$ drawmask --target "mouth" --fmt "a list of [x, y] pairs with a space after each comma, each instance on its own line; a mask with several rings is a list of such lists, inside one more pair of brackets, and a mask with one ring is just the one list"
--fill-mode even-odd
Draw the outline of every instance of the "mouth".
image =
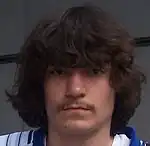
[[73, 110], [91, 110], [85, 107], [83, 107], [79, 106], [81, 107], [77, 106], [69, 106], [71, 107], [66, 107], [63, 109], [64, 111]]

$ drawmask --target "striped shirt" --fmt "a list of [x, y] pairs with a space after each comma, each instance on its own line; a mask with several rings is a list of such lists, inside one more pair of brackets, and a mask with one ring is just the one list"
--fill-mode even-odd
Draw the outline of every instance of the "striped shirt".
[[[41, 130], [43, 129], [36, 129], [38, 130], [33, 130], [21, 132], [17, 132], [5, 135], [0, 136], [0, 146], [44, 146], [45, 144], [45, 136], [43, 131]], [[121, 144], [120, 146], [150, 146], [150, 144], [147, 143], [141, 140], [137, 137], [134, 129], [130, 127], [126, 127], [122, 132], [118, 132], [114, 138], [113, 146], [118, 146], [118, 143], [122, 143]], [[123, 144], [126, 143], [128, 144]]]

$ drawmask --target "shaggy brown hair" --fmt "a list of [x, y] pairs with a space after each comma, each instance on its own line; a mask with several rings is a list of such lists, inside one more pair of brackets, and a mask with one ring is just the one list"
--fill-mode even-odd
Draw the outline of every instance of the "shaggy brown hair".
[[104, 72], [107, 65], [111, 65], [110, 78], [110, 82], [116, 93], [115, 107], [112, 119], [112, 125], [111, 129], [112, 133], [117, 131], [126, 126], [129, 120], [133, 115], [137, 107], [140, 103], [142, 83], [145, 81], [145, 77], [143, 73], [139, 71], [134, 62], [133, 50], [135, 48], [133, 39], [129, 35], [124, 29], [123, 27], [116, 23], [111, 16], [97, 7], [91, 6], [81, 6], [79, 7], [73, 7], [67, 10], [60, 19], [56, 21], [52, 20], [45, 20], [40, 22], [30, 35], [21, 50], [17, 70], [17, 77], [11, 91], [5, 93], [8, 95], [9, 99], [13, 106], [18, 112], [20, 117], [31, 127], [40, 127], [47, 130], [47, 119], [44, 101], [44, 95], [43, 82], [49, 66], [53, 66], [54, 68], [65, 67], [86, 67], [97, 68]]

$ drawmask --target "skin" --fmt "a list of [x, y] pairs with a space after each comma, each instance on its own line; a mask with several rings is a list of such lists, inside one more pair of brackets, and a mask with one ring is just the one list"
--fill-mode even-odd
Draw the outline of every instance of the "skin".
[[114, 108], [114, 91], [109, 82], [109, 73], [103, 73], [91, 69], [79, 68], [75, 68], [73, 69], [58, 70], [52, 72], [46, 76], [44, 84], [46, 109], [48, 118], [48, 129], [47, 146], [71, 146], [69, 145], [76, 146], [99, 146], [103, 145], [107, 146], [111, 146], [113, 139], [110, 135], [110, 128], [113, 110]]

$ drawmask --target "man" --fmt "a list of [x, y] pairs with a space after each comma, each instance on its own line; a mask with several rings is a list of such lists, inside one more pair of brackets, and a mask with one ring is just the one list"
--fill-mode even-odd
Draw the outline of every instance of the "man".
[[39, 23], [27, 40], [21, 50], [17, 70], [17, 77], [13, 86], [12, 91], [6, 92], [12, 105], [18, 112], [20, 117], [31, 127], [36, 129], [29, 131], [12, 133], [0, 137], [0, 142], [1, 146], [143, 146], [147, 144], [137, 137], [133, 128], [127, 126], [128, 121], [133, 115], [137, 107], [140, 103], [142, 85], [145, 81], [145, 77], [143, 73], [138, 70], [134, 61], [133, 51], [135, 47], [133, 39], [129, 35], [122, 26], [116, 23], [111, 16], [97, 7], [91, 6], [82, 6], [68, 9], [59, 20], [54, 21], [50, 20], [46, 20]]

